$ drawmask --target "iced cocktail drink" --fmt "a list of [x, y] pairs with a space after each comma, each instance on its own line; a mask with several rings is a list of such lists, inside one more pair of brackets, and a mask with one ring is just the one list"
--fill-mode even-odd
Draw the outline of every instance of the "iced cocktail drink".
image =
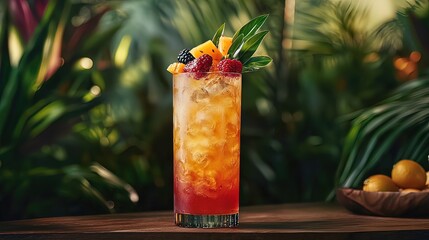
[[241, 117], [241, 73], [230, 73], [214, 72], [204, 74], [202, 78], [200, 73], [195, 79], [195, 73], [181, 73], [173, 75], [173, 106], [174, 180], [174, 202], [175, 220], [177, 225], [187, 227], [234, 227], [238, 225], [239, 202], [240, 129]]
[[178, 226], [210, 228], [217, 227], [238, 227], [239, 207], [239, 177], [240, 155], [241, 81], [241, 73], [255, 71], [269, 65], [272, 60], [269, 56], [253, 56], [258, 47], [269, 31], [259, 31], [269, 15], [262, 15], [252, 19], [231, 36], [224, 36], [225, 23], [221, 25], [211, 39], [204, 42], [190, 49], [185, 48], [178, 54], [177, 61], [170, 64], [167, 69], [173, 76], [173, 114], [174, 172], [174, 199], [175, 221]]

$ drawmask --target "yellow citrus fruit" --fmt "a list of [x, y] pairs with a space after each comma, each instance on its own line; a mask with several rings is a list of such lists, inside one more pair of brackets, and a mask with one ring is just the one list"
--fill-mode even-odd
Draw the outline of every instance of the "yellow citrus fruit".
[[418, 189], [420, 190], [424, 188], [426, 183], [427, 175], [426, 177], [426, 172], [422, 166], [416, 162], [411, 160], [401, 160], [393, 166], [391, 176], [394, 183], [401, 188], [405, 189], [408, 188]]
[[426, 174], [426, 185], [425, 183], [426, 187], [429, 185], [429, 171], [427, 171]]
[[398, 188], [392, 180], [391, 178], [385, 175], [377, 174], [379, 175], [374, 175], [368, 178], [364, 181], [363, 189], [364, 191], [373, 192], [395, 192], [399, 190]]

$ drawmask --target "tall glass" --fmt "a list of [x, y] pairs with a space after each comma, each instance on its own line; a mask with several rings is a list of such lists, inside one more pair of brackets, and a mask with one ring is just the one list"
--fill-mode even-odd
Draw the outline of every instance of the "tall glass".
[[174, 200], [175, 222], [177, 226], [188, 227], [212, 228], [221, 227], [238, 227], [239, 209], [239, 170], [240, 148], [241, 98], [241, 73], [228, 73], [214, 72], [212, 73], [185, 73], [175, 74], [173, 78], [173, 121], [174, 163]]

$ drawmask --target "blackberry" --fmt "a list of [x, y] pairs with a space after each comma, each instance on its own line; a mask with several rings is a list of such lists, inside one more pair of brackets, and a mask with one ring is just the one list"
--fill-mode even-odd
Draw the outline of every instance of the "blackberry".
[[186, 64], [191, 61], [195, 59], [195, 58], [189, 51], [191, 50], [184, 48], [186, 49], [184, 49], [179, 53], [178, 58], [178, 62], [185, 64]]

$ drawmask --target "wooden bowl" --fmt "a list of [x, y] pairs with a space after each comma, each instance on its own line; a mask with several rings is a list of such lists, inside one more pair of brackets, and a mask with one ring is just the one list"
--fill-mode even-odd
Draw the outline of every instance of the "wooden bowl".
[[429, 192], [411, 192], [407, 193], [395, 192], [368, 192], [361, 190], [346, 188], [339, 188], [336, 192], [337, 201], [348, 210], [354, 213], [359, 214], [371, 215], [389, 217], [429, 217]]

